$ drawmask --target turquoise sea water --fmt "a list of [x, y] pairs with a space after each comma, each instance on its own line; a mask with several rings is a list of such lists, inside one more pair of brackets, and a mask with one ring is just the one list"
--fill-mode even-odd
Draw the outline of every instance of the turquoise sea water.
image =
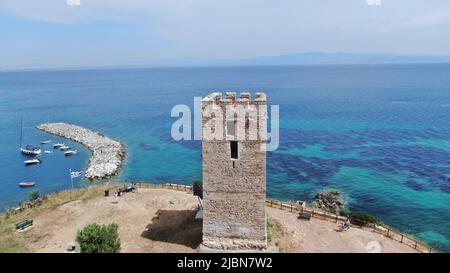
[[[169, 114], [175, 104], [193, 105], [193, 97], [206, 95], [213, 90], [267, 91], [269, 104], [280, 105], [281, 126], [279, 150], [268, 154], [267, 183], [269, 196], [280, 199], [311, 200], [316, 192], [327, 187], [343, 190], [349, 209], [369, 211], [391, 226], [421, 239], [442, 251], [450, 252], [450, 65], [376, 65], [372, 66], [331, 66], [145, 69], [9, 72], [0, 73], [0, 208], [17, 205], [20, 200], [26, 199], [31, 189], [20, 189], [17, 182], [30, 180], [37, 181], [37, 188], [43, 193], [70, 188], [69, 169], [85, 169], [89, 154], [83, 147], [67, 141], [72, 146], [76, 146], [81, 153], [77, 157], [66, 158], [59, 152], [42, 156], [43, 163], [39, 166], [26, 167], [22, 164], [25, 159], [19, 152], [20, 119], [24, 118], [24, 141], [31, 144], [48, 139], [64, 141], [35, 130], [34, 126], [47, 120], [74, 123], [102, 132], [125, 143], [128, 154], [123, 170], [115, 181], [142, 180], [160, 182], [169, 181], [188, 184], [201, 177], [201, 143], [197, 141], [177, 142], [171, 139], [170, 130], [173, 119]], [[88, 182], [76, 180], [75, 186], [83, 186]]]

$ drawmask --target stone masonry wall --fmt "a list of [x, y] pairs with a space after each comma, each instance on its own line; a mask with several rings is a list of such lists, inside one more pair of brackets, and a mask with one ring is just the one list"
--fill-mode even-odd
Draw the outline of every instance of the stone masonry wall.
[[[203, 109], [212, 103], [223, 109], [224, 138], [220, 140], [208, 140], [203, 138], [202, 144], [203, 174], [203, 245], [210, 248], [221, 249], [264, 249], [266, 245], [266, 220], [265, 209], [266, 187], [266, 152], [260, 148], [266, 142], [267, 108], [265, 94], [259, 92], [253, 101], [248, 93], [241, 93], [240, 98], [236, 98], [235, 93], [227, 93], [226, 97], [218, 93], [214, 93], [203, 99]], [[227, 122], [226, 113], [226, 106], [232, 104], [240, 104], [246, 106], [253, 105], [260, 110], [257, 116], [259, 126], [263, 126], [263, 133], [258, 132], [257, 139], [238, 141], [238, 159], [231, 159], [230, 141], [225, 139]], [[203, 111], [203, 131], [207, 121], [211, 118]], [[247, 116], [245, 121], [248, 125]]]

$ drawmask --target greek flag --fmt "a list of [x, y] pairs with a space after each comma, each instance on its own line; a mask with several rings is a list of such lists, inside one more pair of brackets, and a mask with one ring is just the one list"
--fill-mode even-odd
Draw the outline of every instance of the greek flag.
[[70, 173], [71, 179], [79, 177], [82, 175], [82, 171], [70, 171]]

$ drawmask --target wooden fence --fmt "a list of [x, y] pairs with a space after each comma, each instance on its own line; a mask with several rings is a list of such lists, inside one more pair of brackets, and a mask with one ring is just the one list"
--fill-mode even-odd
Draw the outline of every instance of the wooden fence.
[[159, 188], [170, 189], [175, 190], [188, 192], [192, 192], [192, 186], [179, 184], [171, 183], [157, 184], [141, 182], [137, 182], [139, 183], [135, 183], [138, 187], [139, 188]]

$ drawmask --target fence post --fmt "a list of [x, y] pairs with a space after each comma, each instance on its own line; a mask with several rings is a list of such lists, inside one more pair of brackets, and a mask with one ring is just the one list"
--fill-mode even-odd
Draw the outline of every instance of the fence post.
[[270, 207], [273, 207], [273, 200], [270, 200]]
[[335, 222], [338, 223], [338, 215], [336, 213]]
[[417, 249], [417, 244], [418, 244], [416, 240], [415, 243], [415, 247], [413, 248]]
[[401, 241], [399, 242], [403, 243], [403, 240], [404, 236], [405, 235], [401, 234]]
[[290, 212], [294, 211], [293, 210], [292, 203], [290, 206]]

